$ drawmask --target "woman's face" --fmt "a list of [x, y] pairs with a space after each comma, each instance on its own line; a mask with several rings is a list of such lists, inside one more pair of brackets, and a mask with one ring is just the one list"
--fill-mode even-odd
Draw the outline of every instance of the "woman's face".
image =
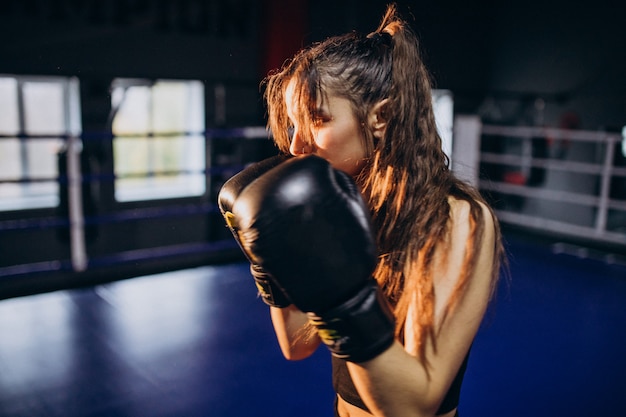
[[[292, 80], [287, 86], [285, 95], [287, 114], [293, 126], [293, 134], [290, 146], [290, 153], [295, 156], [308, 154], [312, 154], [324, 158], [335, 168], [354, 176], [360, 172], [365, 162], [366, 152], [363, 143], [363, 134], [357, 119], [348, 100], [337, 96], [329, 95], [323, 101], [318, 99], [318, 105], [310, 133], [302, 132], [307, 126], [298, 126], [297, 122], [299, 113], [302, 109], [298, 108], [294, 95], [295, 82]], [[312, 137], [312, 143], [306, 140], [307, 136]]]

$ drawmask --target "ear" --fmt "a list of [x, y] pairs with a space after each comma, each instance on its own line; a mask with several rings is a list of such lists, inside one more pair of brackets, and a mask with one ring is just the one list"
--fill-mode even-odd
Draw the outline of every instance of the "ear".
[[382, 139], [387, 123], [388, 119], [387, 105], [390, 99], [383, 99], [375, 104], [370, 110], [368, 114], [368, 125], [371, 130], [375, 138]]

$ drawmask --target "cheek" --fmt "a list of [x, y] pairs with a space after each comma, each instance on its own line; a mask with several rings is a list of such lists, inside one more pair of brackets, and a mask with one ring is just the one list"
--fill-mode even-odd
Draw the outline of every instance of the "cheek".
[[330, 134], [318, 136], [316, 143], [318, 147], [318, 155], [329, 161], [334, 168], [347, 172], [348, 174], [355, 175], [362, 169], [366, 155], [362, 139], [357, 133], [359, 131], [348, 125], [345, 129], [336, 129]]
[[351, 127], [346, 129], [344, 139], [345, 150], [348, 155], [352, 158], [360, 161], [366, 157], [366, 150], [364, 144], [364, 139], [362, 136], [361, 132], [358, 128], [358, 126], [349, 126]]

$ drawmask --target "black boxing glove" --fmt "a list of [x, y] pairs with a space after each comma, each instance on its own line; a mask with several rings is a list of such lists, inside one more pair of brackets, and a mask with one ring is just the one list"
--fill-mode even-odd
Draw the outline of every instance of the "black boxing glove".
[[354, 362], [362, 362], [373, 358], [388, 348], [394, 341], [394, 318], [372, 275], [377, 262], [377, 250], [369, 218], [369, 212], [356, 185], [348, 175], [331, 167], [324, 159], [312, 155], [291, 159], [268, 171], [242, 190], [231, 208], [241, 244], [254, 263], [262, 267], [298, 309], [308, 313], [311, 323], [316, 327], [321, 338], [335, 356]]
[[[247, 167], [226, 181], [220, 190], [218, 197], [218, 205], [227, 225], [238, 243], [242, 248], [237, 231], [232, 221], [232, 206], [242, 190], [261, 175], [288, 159], [287, 155], [278, 155], [253, 164]], [[244, 249], [244, 253], [251, 262], [250, 269], [260, 296], [265, 303], [271, 306], [282, 308], [289, 306], [291, 303], [278, 287], [274, 285], [263, 268], [251, 261], [249, 256]]]

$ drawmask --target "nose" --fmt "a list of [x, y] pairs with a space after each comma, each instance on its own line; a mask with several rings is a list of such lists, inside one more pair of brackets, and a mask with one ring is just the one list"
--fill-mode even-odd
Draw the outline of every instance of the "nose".
[[302, 138], [297, 129], [294, 129], [292, 133], [292, 137], [289, 150], [292, 155], [295, 156], [302, 155], [308, 153], [306, 149], [311, 148], [307, 144]]

